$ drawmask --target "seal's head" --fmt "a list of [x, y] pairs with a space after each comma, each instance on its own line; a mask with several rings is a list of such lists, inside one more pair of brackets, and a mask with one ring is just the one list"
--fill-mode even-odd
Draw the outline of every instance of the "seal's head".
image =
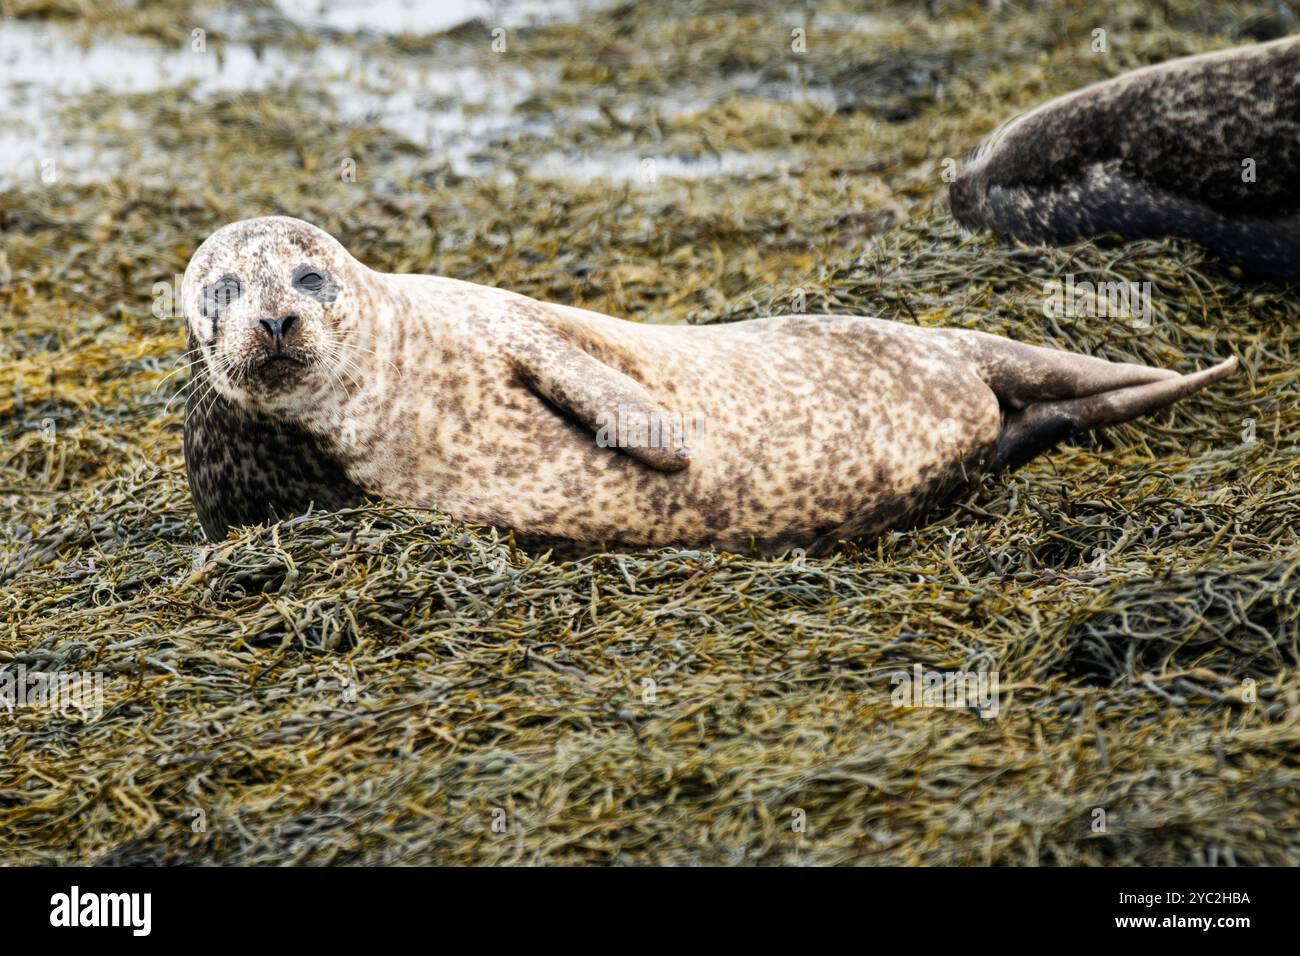
[[303, 221], [287, 217], [266, 217], [233, 222], [209, 236], [191, 258], [184, 277], [182, 295], [191, 349], [198, 349], [216, 391], [231, 401], [287, 414], [335, 386], [344, 371], [344, 342], [366, 270], [331, 235]]

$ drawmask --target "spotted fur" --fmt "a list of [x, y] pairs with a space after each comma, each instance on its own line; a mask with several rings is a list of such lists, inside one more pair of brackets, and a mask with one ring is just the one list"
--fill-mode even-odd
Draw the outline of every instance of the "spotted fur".
[[[1178, 60], [1124, 74], [1055, 99], [1000, 127], [949, 187], [953, 215], [965, 226], [1024, 241], [1062, 244], [1111, 232], [1130, 239], [1176, 236], [1191, 239], [1252, 274], [1286, 280], [1300, 278], [1300, 36]], [[1251, 160], [1254, 182], [1245, 176]]]
[[[1075, 428], [1131, 418], [1174, 400], [1231, 371], [1233, 362], [1190, 376], [1037, 348], [977, 332], [921, 328], [863, 317], [797, 316], [700, 327], [639, 324], [452, 279], [375, 273], [356, 261], [329, 235], [297, 219], [273, 218], [237, 222], [213, 234], [195, 254], [186, 272], [184, 294], [191, 344], [199, 353], [184, 446], [194, 501], [207, 535], [218, 538], [232, 525], [286, 516], [314, 505], [336, 509], [374, 496], [516, 531], [525, 541], [578, 547], [666, 545], [825, 549], [841, 539], [867, 537], [908, 520], [980, 469], [1015, 465]], [[614, 407], [665, 414], [692, 427], [674, 431], [653, 448], [603, 447], [597, 440], [602, 415]], [[267, 346], [259, 321], [295, 314], [303, 368], [257, 370]], [[199, 307], [205, 285], [227, 273], [237, 275], [245, 291], [212, 326]], [[324, 302], [295, 291], [291, 278], [304, 261], [329, 272], [335, 296]]]

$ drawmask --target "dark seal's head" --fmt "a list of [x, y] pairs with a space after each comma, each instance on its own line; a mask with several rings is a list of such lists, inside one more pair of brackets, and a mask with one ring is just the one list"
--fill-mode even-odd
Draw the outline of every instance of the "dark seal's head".
[[214, 390], [224, 399], [244, 407], [272, 413], [289, 413], [331, 388], [343, 372], [343, 342], [368, 271], [325, 231], [300, 220], [287, 217], [268, 217], [238, 221], [220, 229], [207, 238], [191, 258], [184, 277], [182, 295], [191, 349], [196, 349]]

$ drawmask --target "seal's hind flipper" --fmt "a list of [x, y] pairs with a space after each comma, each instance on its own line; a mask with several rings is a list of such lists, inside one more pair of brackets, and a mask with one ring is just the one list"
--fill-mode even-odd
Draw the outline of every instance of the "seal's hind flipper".
[[[994, 467], [1013, 469], [1052, 447], [1072, 432], [1128, 421], [1160, 409], [1232, 374], [1238, 364], [1235, 356], [1208, 369], [1187, 375], [1167, 374], [1143, 384], [1126, 385], [1073, 398], [1037, 402], [1007, 412], [995, 454]], [[1116, 365], [1117, 377], [1128, 375], [1134, 366]]]
[[935, 332], [951, 339], [965, 356], [975, 363], [981, 377], [993, 391], [1004, 408], [1020, 409], [1035, 403], [1080, 397], [1139, 385], [1180, 378], [1174, 371], [1127, 363], [1118, 363], [1085, 355], [1036, 346], [974, 330], [940, 329]]
[[624, 373], [600, 361], [560, 335], [536, 325], [512, 348], [512, 357], [521, 376], [539, 395], [594, 433], [597, 444], [626, 454], [659, 471], [674, 472], [689, 467], [690, 451], [685, 447], [680, 416], [674, 416], [640, 384]]

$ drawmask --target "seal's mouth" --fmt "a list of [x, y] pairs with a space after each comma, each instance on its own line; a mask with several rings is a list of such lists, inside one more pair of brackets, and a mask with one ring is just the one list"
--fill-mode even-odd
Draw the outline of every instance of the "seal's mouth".
[[263, 370], [267, 369], [282, 368], [289, 366], [302, 366], [306, 364], [301, 359], [286, 353], [277, 353], [267, 356], [256, 363], [257, 368]]
[[299, 356], [285, 352], [277, 352], [263, 357], [255, 362], [253, 373], [265, 379], [296, 375], [302, 370], [306, 368], [307, 362]]
[[310, 364], [308, 356], [301, 354], [296, 350], [281, 349], [268, 350], [264, 353], [248, 359], [233, 377], [237, 381], [277, 390], [297, 384], [308, 372]]

